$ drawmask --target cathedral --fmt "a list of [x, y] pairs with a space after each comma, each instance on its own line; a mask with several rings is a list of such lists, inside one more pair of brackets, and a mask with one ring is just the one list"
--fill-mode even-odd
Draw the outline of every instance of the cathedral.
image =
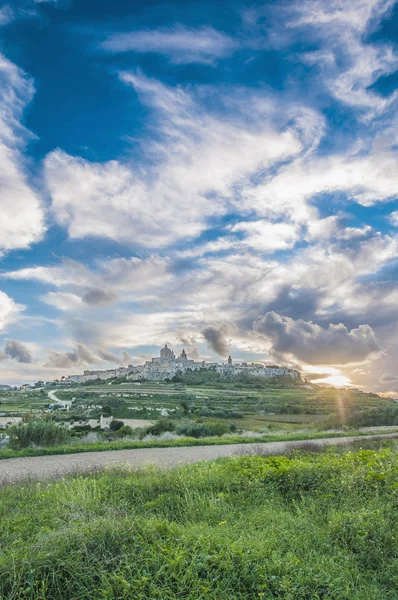
[[173, 351], [169, 348], [168, 349], [167, 343], [160, 351], [160, 359], [162, 360], [166, 360], [170, 361], [171, 360], [175, 360], [175, 355]]

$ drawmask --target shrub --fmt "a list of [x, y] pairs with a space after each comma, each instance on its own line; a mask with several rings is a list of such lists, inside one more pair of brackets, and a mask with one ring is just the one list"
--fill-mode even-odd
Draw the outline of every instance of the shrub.
[[192, 424], [188, 425], [183, 425], [178, 427], [176, 432], [179, 435], [196, 438], [207, 437], [211, 435], [208, 427], [204, 424]]
[[120, 430], [124, 425], [123, 421], [116, 420], [112, 420], [109, 427], [111, 431], [113, 431], [115, 432]]
[[229, 427], [225, 424], [221, 423], [216, 423], [212, 424], [208, 424], [207, 427], [209, 431], [209, 435], [212, 436], [221, 436], [229, 432], [230, 431]]
[[76, 432], [88, 432], [92, 430], [91, 426], [88, 424], [86, 425], [76, 425], [73, 427], [73, 431]]
[[160, 420], [152, 426], [148, 427], [146, 431], [147, 435], [159, 435], [165, 432], [170, 432], [175, 430], [175, 425], [173, 421], [165, 419], [161, 419], [163, 420]]
[[9, 447], [13, 449], [19, 449], [26, 448], [32, 445], [43, 446], [52, 446], [68, 442], [70, 438], [70, 434], [67, 429], [51, 421], [36, 419], [30, 419], [29, 421], [10, 427], [8, 431], [9, 437]]
[[127, 425], [123, 425], [117, 432], [118, 437], [124, 437], [129, 436], [133, 434], [133, 430], [131, 426]]

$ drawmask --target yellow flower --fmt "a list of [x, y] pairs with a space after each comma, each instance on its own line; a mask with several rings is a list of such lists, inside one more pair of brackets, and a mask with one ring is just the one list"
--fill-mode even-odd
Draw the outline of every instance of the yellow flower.
[[225, 521], [221, 521], [218, 525], [219, 526], [225, 525], [227, 523], [226, 519]]

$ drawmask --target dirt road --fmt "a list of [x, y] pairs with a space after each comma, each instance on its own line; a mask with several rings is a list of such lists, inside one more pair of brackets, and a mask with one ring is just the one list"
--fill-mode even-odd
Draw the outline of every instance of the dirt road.
[[[75, 454], [9, 459], [0, 461], [0, 485], [14, 482], [25, 479], [43, 479], [61, 476], [77, 472], [87, 472], [108, 467], [127, 465], [133, 469], [137, 469], [150, 465], [166, 468], [183, 464], [211, 460], [221, 457], [229, 457], [261, 451], [270, 455], [277, 455], [285, 453], [288, 449], [297, 446], [297, 442], [271, 442], [259, 444], [233, 444], [218, 446], [210, 446], [162, 448], [93, 452]], [[367, 439], [397, 438], [398, 434], [391, 433], [383, 435], [370, 435], [362, 438], [354, 437], [307, 440], [307, 443], [315, 444], [319, 446], [344, 444], [351, 441]]]

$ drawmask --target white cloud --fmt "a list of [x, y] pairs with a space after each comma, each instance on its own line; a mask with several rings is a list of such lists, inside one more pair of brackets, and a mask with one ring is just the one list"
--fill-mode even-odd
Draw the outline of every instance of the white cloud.
[[210, 27], [204, 27], [197, 29], [190, 29], [180, 25], [173, 28], [166, 28], [154, 30], [140, 30], [124, 33], [116, 33], [108, 37], [102, 44], [102, 48], [110, 52], [116, 53], [132, 51], [144, 53], [150, 51], [167, 55], [173, 63], [211, 63], [216, 59], [222, 58], [232, 53], [238, 45], [232, 38]]
[[309, 24], [318, 26], [327, 25], [334, 25], [344, 27], [349, 27], [352, 31], [356, 31], [361, 34], [365, 33], [369, 26], [374, 27], [380, 20], [386, 12], [392, 8], [397, 0], [351, 0], [348, 4], [346, 0], [332, 0], [326, 3], [321, 0], [307, 0], [295, 6], [300, 15], [296, 24]]
[[395, 227], [398, 227], [398, 211], [392, 211], [394, 212], [390, 213], [389, 218], [390, 223]]
[[244, 240], [244, 244], [259, 251], [272, 253], [279, 250], [284, 250], [291, 249], [295, 244], [299, 238], [299, 231], [296, 227], [288, 223], [273, 223], [266, 221], [257, 221], [253, 222], [242, 222], [230, 228], [234, 232], [244, 232], [245, 236]]
[[70, 311], [81, 310], [85, 308], [88, 308], [84, 303], [81, 297], [75, 294], [66, 292], [50, 292], [45, 295], [41, 296], [40, 299], [47, 304], [56, 308], [63, 311]]
[[4, 333], [8, 328], [12, 324], [16, 322], [19, 318], [24, 308], [23, 306], [18, 304], [4, 292], [0, 290], [0, 333]]
[[153, 300], [173, 278], [169, 270], [170, 260], [154, 256], [143, 260], [135, 257], [111, 259], [97, 261], [93, 269], [89, 269], [80, 263], [68, 259], [55, 266], [39, 266], [1, 273], [0, 277], [12, 279], [18, 281], [31, 280], [40, 282], [45, 285], [65, 290], [60, 292], [50, 292], [40, 297], [42, 301], [63, 311], [69, 311], [92, 310], [120, 301], [142, 301]]
[[56, 220], [67, 229], [71, 238], [80, 238], [91, 235], [106, 237], [128, 244], [150, 247], [164, 246], [182, 238], [195, 237], [205, 229], [209, 218], [224, 214], [239, 188], [251, 175], [301, 151], [307, 142], [302, 119], [290, 126], [272, 127], [272, 118], [276, 112], [276, 103], [272, 107], [273, 115], [263, 113], [265, 106], [252, 103], [250, 120], [242, 111], [247, 111], [247, 97], [241, 106], [241, 114], [230, 120], [204, 113], [191, 97], [181, 89], [172, 90], [155, 81], [131, 74], [124, 74], [123, 79], [140, 93], [146, 102], [154, 107], [161, 139], [147, 146], [148, 157], [152, 160], [152, 167], [144, 173], [139, 165], [127, 165], [114, 160], [104, 164], [91, 163], [79, 158], [72, 157], [59, 150], [49, 154], [45, 160], [46, 178], [53, 203], [52, 207]]
[[1, 191], [0, 200], [1, 225], [0, 252], [20, 248], [26, 248], [41, 239], [45, 230], [43, 211], [39, 197], [28, 184], [20, 148], [25, 132], [20, 124], [23, 108], [31, 99], [33, 92], [33, 85], [18, 68], [0, 54], [0, 187]]
[[396, 0], [352, 0], [348, 2], [344, 0], [310, 0], [293, 5], [298, 17], [289, 24], [297, 27], [312, 26], [313, 35], [321, 43], [321, 49], [303, 55], [304, 60], [320, 68], [330, 93], [343, 103], [367, 111], [367, 118], [371, 118], [382, 111], [397, 98], [397, 93], [385, 98], [370, 89], [371, 85], [383, 75], [387, 75], [398, 69], [398, 58], [390, 44], [371, 44], [366, 39], [366, 35], [373, 30], [393, 6]]
[[[397, 238], [368, 233], [366, 237], [354, 236], [344, 237], [331, 244], [320, 243], [298, 251], [286, 263], [249, 254], [247, 247], [251, 242], [232, 245], [224, 257], [220, 255], [197, 257], [194, 269], [180, 270], [178, 262], [180, 257], [178, 251], [168, 258], [150, 257], [146, 259], [115, 259], [100, 261], [92, 271], [72, 261], [53, 267], [39, 267], [3, 273], [2, 277], [18, 280], [32, 279], [60, 288], [61, 292], [51, 292], [41, 299], [64, 311], [94, 310], [95, 305], [88, 305], [86, 301], [88, 291], [102, 289], [107, 294], [110, 289], [121, 302], [142, 302], [147, 310], [169, 309], [178, 314], [178, 309], [189, 310], [194, 323], [201, 324], [221, 318], [232, 322], [250, 315], [252, 311], [273, 302], [278, 302], [278, 297], [287, 289], [291, 290], [293, 303], [295, 295], [300, 298], [300, 290], [313, 290], [317, 298], [317, 306], [309, 309], [317, 312], [318, 316], [332, 315], [336, 311], [344, 311], [348, 314], [356, 314], [377, 301], [378, 292], [358, 283], [359, 279], [372, 275], [395, 258], [398, 248]], [[387, 302], [393, 302], [393, 295], [384, 294]], [[264, 242], [260, 238], [261, 254]]]
[[[322, 193], [344, 192], [350, 199], [367, 206], [371, 205], [379, 201], [389, 201], [397, 197], [398, 189], [397, 152], [382, 150], [363, 155], [331, 155], [324, 157], [311, 156], [294, 160], [286, 166], [282, 167], [276, 175], [268, 176], [264, 182], [243, 191], [243, 200], [246, 206], [255, 208], [259, 214], [273, 218], [283, 217], [290, 218], [295, 222], [308, 223], [317, 218], [307, 201]], [[327, 225], [332, 226], [333, 222], [331, 217]]]

